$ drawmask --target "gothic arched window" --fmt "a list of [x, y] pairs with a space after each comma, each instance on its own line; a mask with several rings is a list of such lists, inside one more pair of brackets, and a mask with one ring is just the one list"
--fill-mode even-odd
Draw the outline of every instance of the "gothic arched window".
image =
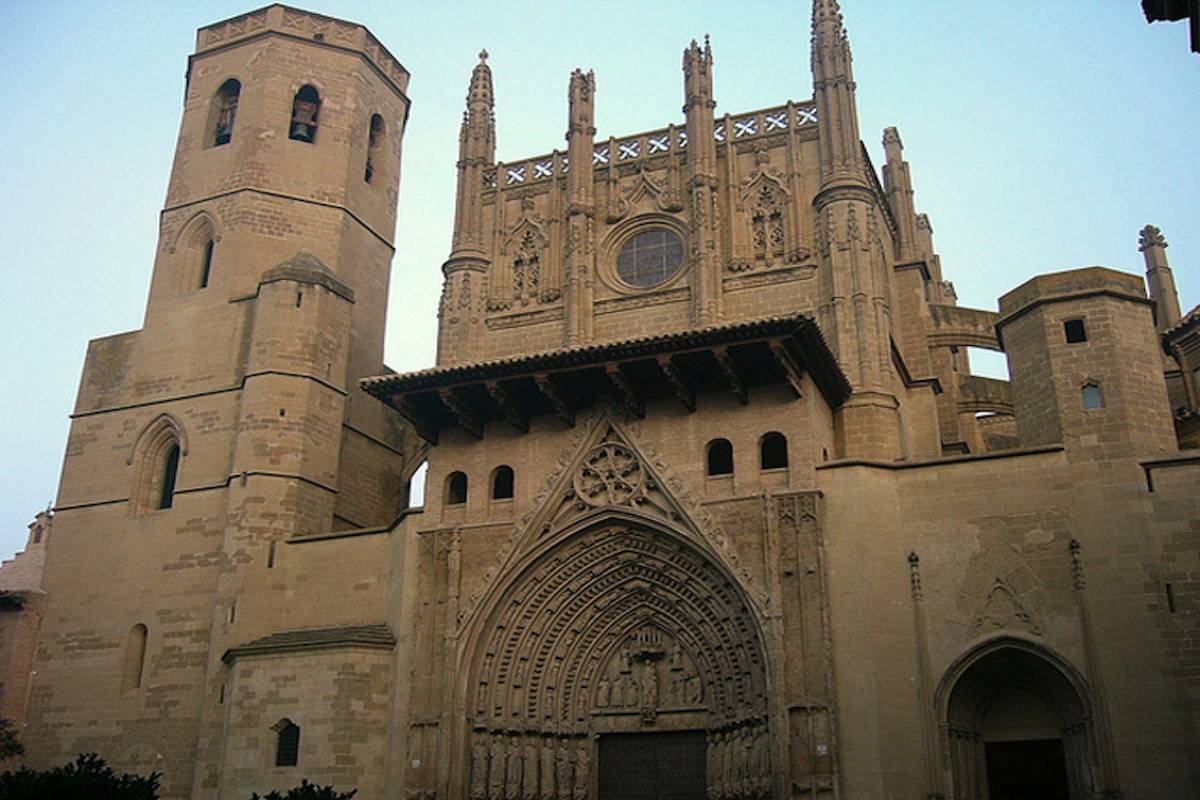
[[728, 475], [733, 473], [733, 450], [732, 445], [727, 439], [719, 438], [709, 442], [706, 449], [707, 474], [711, 476]]
[[204, 243], [201, 249], [200, 258], [199, 283], [199, 288], [205, 288], [209, 285], [215, 244], [213, 239], [209, 238]]
[[315, 142], [321, 101], [318, 91], [312, 85], [304, 85], [295, 95], [293, 105], [289, 136], [290, 139], [309, 143]]
[[300, 733], [300, 727], [289, 719], [283, 718], [272, 728], [276, 734], [276, 746], [274, 763], [276, 767], [290, 767], [298, 765]]
[[1099, 384], [1093, 382], [1089, 382], [1083, 386], [1081, 391], [1083, 408], [1087, 410], [1099, 409], [1104, 407], [1103, 395]]
[[136, 466], [135, 483], [131, 500], [131, 508], [135, 515], [172, 507], [182, 460], [187, 451], [186, 440], [179, 424], [170, 414], [163, 414], [150, 423], [138, 438], [126, 462]]
[[158, 509], [166, 509], [172, 507], [175, 490], [181, 451], [178, 444], [173, 444], [167, 451], [163, 464], [158, 505]]
[[385, 128], [383, 117], [379, 114], [373, 114], [370, 120], [367, 154], [364, 172], [364, 181], [370, 183], [375, 171], [375, 157], [384, 138]]
[[220, 146], [230, 142], [233, 134], [236, 115], [240, 94], [241, 85], [239, 81], [231, 78], [225, 81], [218, 90], [213, 100], [215, 121], [212, 126], [212, 146]]
[[788, 466], [788, 454], [786, 437], [778, 432], [769, 432], [763, 436], [760, 442], [760, 466], [762, 470], [784, 468]]

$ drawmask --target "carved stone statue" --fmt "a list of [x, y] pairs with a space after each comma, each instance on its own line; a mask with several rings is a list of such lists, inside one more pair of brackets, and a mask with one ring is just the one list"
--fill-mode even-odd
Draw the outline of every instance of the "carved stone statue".
[[677, 705], [681, 704], [685, 701], [684, 684], [684, 679], [677, 673], [672, 673], [669, 678], [666, 696], [667, 703], [671, 705]]
[[612, 686], [606, 678], [602, 678], [598, 684], [596, 705], [600, 708], [606, 708], [611, 704]]
[[620, 670], [623, 672], [628, 672], [632, 670], [631, 661], [631, 653], [628, 644], [623, 644], [620, 650], [619, 659]]
[[487, 796], [488, 768], [488, 753], [486, 743], [480, 738], [475, 741], [472, 751], [470, 795], [473, 800], [485, 800]]
[[538, 750], [534, 739], [529, 739], [523, 749], [523, 797], [527, 800], [535, 800], [539, 797], [538, 766]]
[[543, 742], [540, 753], [540, 796], [541, 800], [555, 800], [555, 751], [551, 742]]
[[723, 747], [722, 750], [722, 775], [721, 784], [724, 788], [726, 796], [732, 796], [735, 792], [734, 758], [735, 744], [732, 735], [728, 733], [722, 734]]
[[505, 769], [506, 755], [504, 746], [501, 737], [496, 736], [493, 740], [491, 747], [489, 793], [490, 798], [502, 798], [504, 794], [505, 782]]
[[643, 675], [641, 705], [652, 708], [657, 707], [658, 703], [659, 680], [657, 670], [654, 663], [646, 664], [646, 668]]
[[557, 796], [561, 800], [572, 800], [572, 766], [570, 758], [570, 754], [565, 745], [560, 743], [556, 757]]
[[688, 704], [698, 704], [702, 702], [703, 698], [703, 689], [701, 680], [698, 675], [693, 675], [686, 678], [687, 698]]
[[623, 706], [638, 706], [640, 703], [640, 688], [635, 680], [631, 676], [627, 675], [622, 677], [622, 681]]
[[573, 800], [586, 800], [589, 793], [589, 778], [590, 756], [587, 746], [583, 745], [577, 751], [573, 784]]
[[678, 641], [675, 641], [672, 646], [670, 654], [670, 667], [674, 670], [682, 669], [682, 663], [683, 659], [682, 654], [682, 649]]
[[514, 744], [510, 744], [507, 749], [506, 768], [506, 797], [510, 800], [517, 800], [520, 796], [522, 785], [522, 765], [520, 748]]

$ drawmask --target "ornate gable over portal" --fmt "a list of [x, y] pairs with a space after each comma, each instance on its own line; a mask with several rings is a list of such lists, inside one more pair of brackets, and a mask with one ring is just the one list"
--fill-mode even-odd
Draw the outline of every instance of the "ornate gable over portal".
[[711, 521], [698, 526], [689, 507], [668, 491], [665, 464], [639, 450], [607, 411], [601, 411], [534, 505], [500, 556], [502, 565], [473, 609], [465, 612], [460, 674], [465, 677], [467, 750], [460, 757], [471, 762], [464, 793], [474, 797], [590, 797], [593, 790], [594, 739], [597, 734], [695, 730], [706, 731], [708, 768], [713, 779], [730, 785], [729, 797], [752, 797], [765, 790], [770, 776], [765, 653], [760, 627], [764, 609], [747, 594], [746, 584], [735, 575], [737, 560]]

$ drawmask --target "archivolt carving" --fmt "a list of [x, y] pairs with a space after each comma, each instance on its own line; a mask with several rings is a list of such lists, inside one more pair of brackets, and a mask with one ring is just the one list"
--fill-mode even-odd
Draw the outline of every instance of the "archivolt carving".
[[[688, 694], [717, 721], [735, 721], [763, 714], [765, 710], [765, 674], [751, 610], [716, 567], [685, 541], [634, 523], [612, 522], [578, 535], [550, 550], [505, 594], [485, 628], [489, 633], [479, 658], [473, 709], [477, 724], [523, 728], [531, 723], [551, 725], [551, 730], [570, 731], [588, 720], [599, 699], [601, 681], [608, 682], [610, 707], [613, 681], [619, 681], [621, 703], [652, 714], [672, 688], [670, 663], [678, 665], [681, 679], [694, 678]], [[666, 671], [656, 663], [670, 654]], [[653, 661], [654, 678], [646, 671]]]

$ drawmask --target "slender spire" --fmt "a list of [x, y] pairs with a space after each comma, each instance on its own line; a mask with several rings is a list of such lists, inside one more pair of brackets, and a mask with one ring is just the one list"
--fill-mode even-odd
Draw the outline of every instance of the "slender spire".
[[1159, 228], [1153, 225], [1146, 225], [1139, 233], [1139, 250], [1143, 253], [1146, 269], [1146, 279], [1151, 299], [1154, 301], [1156, 310], [1156, 326], [1159, 331], [1163, 331], [1177, 324], [1181, 318], [1181, 314], [1177, 291], [1173, 275], [1168, 263], [1165, 250], [1168, 245]]
[[585, 73], [580, 69], [575, 69], [570, 76], [569, 87], [569, 114], [567, 135], [569, 167], [568, 172], [568, 199], [571, 206], [590, 209], [593, 190], [593, 182], [590, 168], [595, 134], [594, 117], [595, 78], [592, 70]]
[[487, 63], [488, 53], [483, 49], [479, 55], [479, 61], [472, 73], [460, 131], [460, 146], [458, 167], [458, 185], [452, 258], [463, 255], [467, 251], [479, 251], [482, 245], [482, 197], [485, 169], [494, 162], [495, 140], [494, 99], [491, 70]]
[[828, 183], [836, 177], [849, 177], [852, 181], [863, 182], [863, 169], [850, 46], [837, 0], [812, 0], [812, 45], [811, 60], [815, 98], [818, 109], [823, 183]]
[[713, 95], [712, 69], [713, 59], [710, 38], [705, 35], [703, 48], [693, 39], [683, 54], [682, 68], [685, 76], [685, 99], [683, 110], [687, 118], [688, 144], [687, 159], [693, 178], [700, 176], [714, 179], [716, 166], [713, 113], [716, 105]]
[[695, 246], [698, 250], [697, 276], [693, 291], [693, 324], [710, 326], [720, 320], [720, 265], [715, 243], [718, 239], [715, 221], [718, 217], [717, 170], [714, 111], [716, 104], [713, 95], [713, 59], [710, 39], [705, 35], [703, 48], [694, 39], [683, 53], [684, 90], [687, 140], [686, 155], [687, 185]]
[[883, 182], [892, 212], [897, 221], [899, 240], [897, 244], [898, 256], [901, 260], [909, 261], [917, 258], [914, 195], [909, 166], [903, 155], [903, 145], [897, 127], [887, 127], [883, 133], [883, 145], [885, 149], [886, 161], [883, 170]]
[[590, 341], [593, 333], [593, 312], [595, 261], [594, 234], [594, 178], [592, 169], [595, 129], [594, 108], [596, 85], [594, 73], [575, 69], [570, 76], [568, 88], [567, 173], [567, 211], [564, 256], [563, 292], [568, 344], [577, 345]]

